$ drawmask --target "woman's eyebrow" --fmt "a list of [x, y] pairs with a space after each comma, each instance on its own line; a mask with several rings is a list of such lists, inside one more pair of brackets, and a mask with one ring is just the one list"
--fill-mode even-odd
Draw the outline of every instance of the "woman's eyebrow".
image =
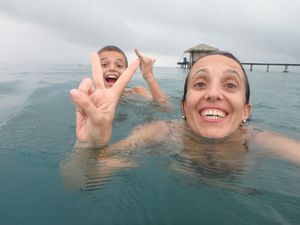
[[207, 69], [203, 68], [202, 68], [198, 70], [193, 74], [192, 75], [193, 77], [198, 75], [200, 73], [207, 73]]
[[239, 72], [234, 69], [228, 69], [224, 71], [224, 74], [231, 74], [235, 76], [240, 80], [241, 80], [241, 76]]
[[234, 73], [238, 75], [239, 74], [236, 70], [232, 69], [228, 69], [224, 72]]

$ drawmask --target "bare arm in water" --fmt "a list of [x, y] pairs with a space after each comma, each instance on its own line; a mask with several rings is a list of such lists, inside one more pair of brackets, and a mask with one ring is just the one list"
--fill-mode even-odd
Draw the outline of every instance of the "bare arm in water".
[[155, 121], [138, 126], [125, 138], [109, 146], [102, 148], [99, 154], [99, 160], [106, 157], [117, 154], [119, 152], [123, 152], [123, 151], [140, 149], [149, 146], [162, 143], [169, 140], [167, 138], [170, 132], [170, 128], [168, 126], [165, 121]]
[[269, 131], [262, 131], [253, 136], [252, 142], [253, 140], [254, 144], [256, 144], [269, 149], [273, 152], [281, 157], [286, 159], [299, 165], [300, 165], [300, 142], [297, 140], [289, 138], [283, 135], [274, 133]]
[[[129, 149], [134, 149], [143, 147], [149, 145], [161, 143], [167, 141], [178, 141], [178, 138], [182, 137], [183, 133], [184, 126], [180, 126], [178, 122], [172, 123], [177, 125], [171, 127], [167, 125], [166, 121], [155, 121], [138, 127], [126, 138], [116, 143], [111, 145], [107, 150], [102, 153], [105, 155], [109, 152], [114, 152], [123, 151]], [[261, 131], [257, 133], [253, 131], [254, 127], [249, 127], [248, 133], [254, 132], [254, 135], [250, 135], [249, 144], [253, 144], [265, 148], [270, 149], [272, 154], [275, 154], [300, 166], [300, 144], [299, 140], [289, 138], [281, 134], [276, 133], [269, 131]], [[176, 137], [172, 137], [174, 133], [179, 134], [180, 135]], [[199, 146], [204, 143], [198, 142]]]

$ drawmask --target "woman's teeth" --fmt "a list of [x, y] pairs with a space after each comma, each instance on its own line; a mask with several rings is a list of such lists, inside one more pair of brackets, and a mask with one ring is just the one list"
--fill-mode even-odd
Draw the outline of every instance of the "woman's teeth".
[[217, 109], [204, 109], [206, 110], [202, 110], [201, 113], [202, 116], [216, 117], [220, 117], [223, 118], [227, 115], [226, 114], [224, 111]]

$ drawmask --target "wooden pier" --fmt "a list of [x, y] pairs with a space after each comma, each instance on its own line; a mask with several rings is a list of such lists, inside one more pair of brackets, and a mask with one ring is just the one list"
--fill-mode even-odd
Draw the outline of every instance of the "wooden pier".
[[177, 62], [177, 66], [178, 65], [182, 68], [191, 68], [193, 65], [199, 58], [204, 56], [210, 53], [210, 52], [217, 51], [218, 49], [214, 47], [204, 44], [200, 44], [198, 45], [197, 45], [184, 51], [184, 55], [185, 53], [189, 54], [189, 61], [186, 56], [182, 58], [183, 60], [179, 62]]
[[177, 65], [180, 65], [181, 68], [187, 69], [189, 66], [189, 62], [177, 62]]
[[283, 72], [288, 72], [288, 67], [291, 66], [300, 66], [300, 64], [296, 64], [280, 63], [240, 63], [243, 65], [250, 65], [250, 70], [251, 72], [253, 70], [253, 66], [256, 65], [263, 65], [267, 66], [267, 67], [266, 71], [269, 72], [270, 65], [271, 66], [283, 66], [284, 68]]

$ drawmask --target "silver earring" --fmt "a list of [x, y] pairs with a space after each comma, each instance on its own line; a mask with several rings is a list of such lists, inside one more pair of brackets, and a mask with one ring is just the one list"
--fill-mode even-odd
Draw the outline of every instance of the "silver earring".
[[244, 119], [243, 118], [242, 123], [246, 123], [247, 121], [248, 120]]
[[186, 116], [184, 115], [182, 115], [182, 119], [186, 119]]

